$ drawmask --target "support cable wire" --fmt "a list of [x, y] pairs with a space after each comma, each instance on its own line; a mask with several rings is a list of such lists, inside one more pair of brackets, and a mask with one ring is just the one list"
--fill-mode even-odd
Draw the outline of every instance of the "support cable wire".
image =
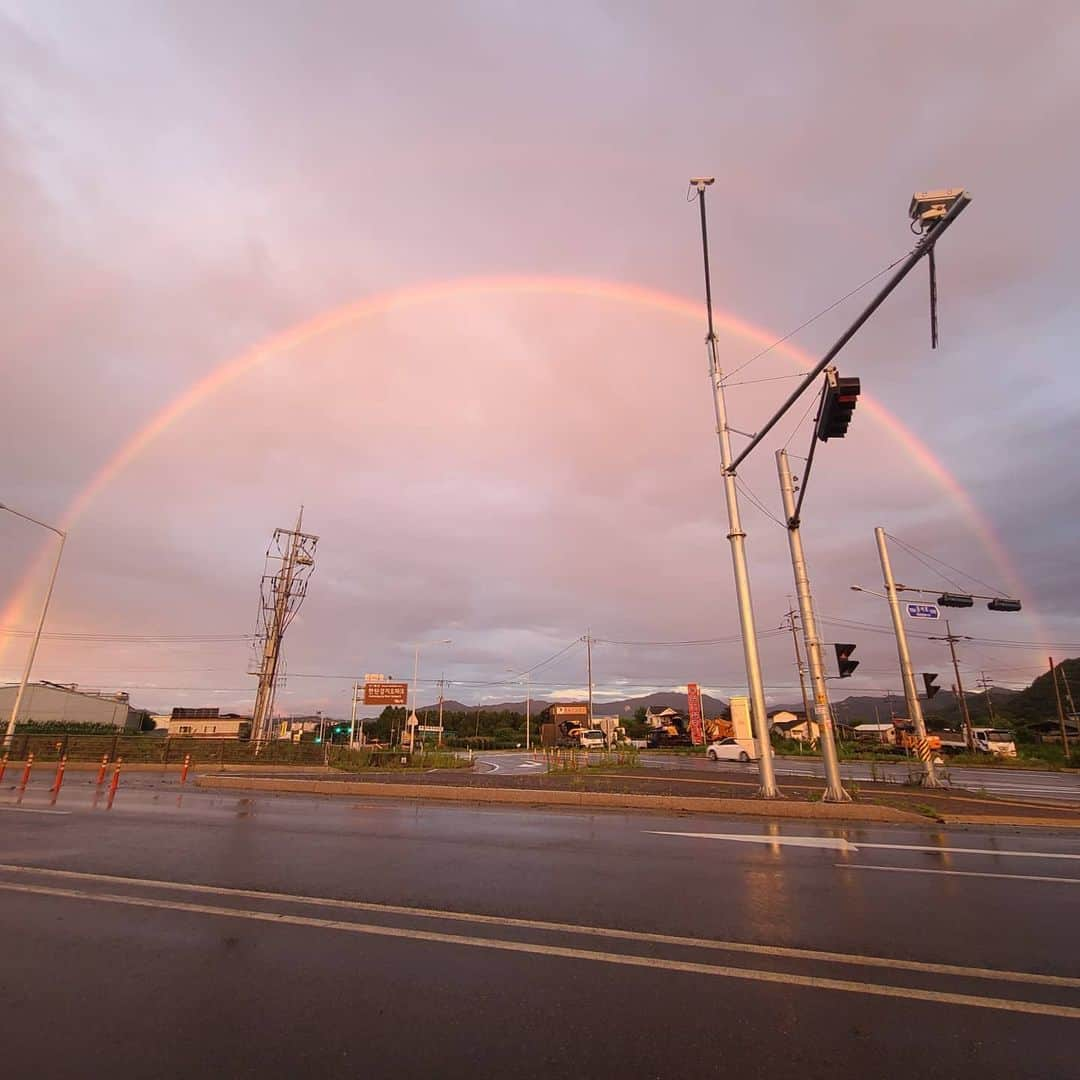
[[[975, 583], [990, 590], [994, 594], [1000, 596], [1007, 595], [995, 586], [930, 554], [891, 534], [887, 534], [888, 538], [896, 543], [913, 555], [918, 554]], [[936, 573], [943, 573], [939, 569]], [[945, 574], [941, 574], [948, 579]]]
[[911, 252], [905, 252], [902, 256], [808, 319], [730, 371], [723, 381], [726, 386], [729, 379], [745, 368], [794, 336], [893, 269], [907, 258]]

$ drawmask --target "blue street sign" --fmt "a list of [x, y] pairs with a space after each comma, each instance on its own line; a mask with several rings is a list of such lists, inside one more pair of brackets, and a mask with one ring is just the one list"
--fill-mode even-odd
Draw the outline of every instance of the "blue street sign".
[[937, 604], [917, 602], [909, 602], [905, 604], [908, 617], [915, 618], [924, 618], [937, 620], [940, 616]]

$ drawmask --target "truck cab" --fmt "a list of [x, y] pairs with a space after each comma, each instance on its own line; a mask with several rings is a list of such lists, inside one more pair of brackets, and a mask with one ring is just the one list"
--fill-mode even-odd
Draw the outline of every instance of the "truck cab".
[[975, 749], [980, 752], [990, 753], [1000, 756], [1017, 757], [1017, 750], [1013, 734], [1009, 730], [984, 727], [974, 727], [972, 731]]

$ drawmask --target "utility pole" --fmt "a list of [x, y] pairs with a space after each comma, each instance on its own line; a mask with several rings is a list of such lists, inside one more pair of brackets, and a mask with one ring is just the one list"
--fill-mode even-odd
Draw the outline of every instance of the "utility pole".
[[947, 634], [945, 638], [935, 637], [930, 640], [944, 640], [948, 642], [956, 681], [954, 689], [957, 693], [964, 725], [966, 746], [969, 751], [974, 751], [974, 740], [971, 719], [963, 689], [955, 646], [956, 641], [962, 640], [960, 636], [952, 634], [949, 620], [946, 618], [946, 626]]
[[979, 686], [984, 692], [987, 707], [989, 724], [992, 727], [996, 726], [991, 695], [991, 683], [985, 672], [980, 672]]
[[[261, 599], [256, 640], [259, 657], [256, 669], [248, 673], [258, 675], [258, 684], [252, 722], [252, 738], [258, 748], [269, 738], [274, 700], [277, 687], [282, 645], [284, 634], [306, 595], [308, 580], [314, 564], [314, 556], [319, 537], [301, 532], [303, 509], [301, 505], [295, 529], [275, 529], [267, 557], [261, 584]], [[270, 573], [271, 562], [279, 562], [277, 572]]]
[[713, 318], [705, 194], [705, 189], [715, 181], [712, 177], [690, 180], [697, 190], [700, 215], [704, 268], [707, 322], [707, 358], [721, 459], [721, 472], [728, 517], [728, 538], [730, 543], [752, 720], [759, 753], [760, 797], [779, 798], [773, 765], [766, 707], [745, 546], [746, 535], [741, 522], [723, 383], [723, 376], [719, 363]]
[[1070, 756], [1066, 721], [1054, 662], [1051, 656], [1049, 662], [1050, 675], [1054, 685], [1056, 703], [1061, 733], [1064, 758], [1067, 764]]
[[1066, 692], [1069, 703], [1070, 717], [1075, 724], [1077, 719], [1076, 710], [1070, 685], [1064, 663], [1059, 668], [1059, 669]]
[[443, 709], [444, 699], [445, 679], [442, 675], [439, 680], [438, 717], [438, 726], [439, 730], [438, 737], [438, 744], [441, 748], [443, 741]]
[[796, 613], [792, 608], [786, 613], [792, 633], [794, 650], [804, 710], [804, 716], [807, 721], [809, 734], [810, 709], [805, 680], [805, 670], [800, 651], [796, 621]]
[[593, 688], [592, 665], [592, 645], [591, 632], [587, 631], [585, 638], [587, 649], [587, 666], [588, 688], [588, 714], [589, 728], [593, 728]]
[[356, 716], [360, 684], [354, 681], [352, 698], [349, 745], [350, 749], [354, 748], [355, 742]]
[[929, 749], [924, 718], [918, 696], [898, 595], [887, 548], [885, 529], [876, 527], [875, 534], [897, 645], [900, 666], [909, 716], [915, 727], [918, 755], [923, 764], [922, 786], [937, 787], [943, 786], [938, 779]]
[[531, 751], [531, 677], [529, 672], [526, 672], [524, 676], [526, 685], [526, 713], [525, 718], [526, 740], [526, 749]]
[[54, 532], [60, 540], [38, 621], [10, 716], [7, 723], [3, 744], [5, 751], [12, 745], [19, 711], [30, 678], [37, 649], [40, 641], [66, 541], [66, 532], [28, 515], [22, 513], [0, 502], [0, 510], [5, 510], [20, 518]]
[[795, 502], [794, 489], [786, 451], [782, 448], [776, 452], [776, 457], [796, 590], [806, 648], [814, 699], [814, 718], [818, 726], [826, 783], [823, 800], [827, 802], [850, 802], [850, 796], [842, 786], [832, 721], [827, 694], [824, 666], [798, 519], [795, 515]]

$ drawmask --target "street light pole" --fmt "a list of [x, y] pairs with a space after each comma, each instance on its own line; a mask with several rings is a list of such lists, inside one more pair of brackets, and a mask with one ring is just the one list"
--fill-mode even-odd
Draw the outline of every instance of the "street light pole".
[[795, 514], [795, 501], [793, 484], [786, 451], [781, 449], [776, 452], [777, 464], [796, 589], [814, 697], [814, 713], [819, 729], [826, 784], [823, 800], [829, 802], [846, 802], [852, 799], [842, 785], [827, 692], [820, 639], [818, 634], [799, 524]]
[[888, 554], [885, 530], [877, 526], [875, 534], [897, 645], [898, 654], [909, 717], [914, 724], [919, 757], [923, 764], [922, 785], [928, 787], [942, 787], [937, 776], [929, 750], [924, 718], [918, 696], [897, 589]]
[[732, 454], [723, 385], [723, 378], [718, 359], [712, 307], [711, 280], [705, 199], [705, 188], [713, 182], [711, 178], [691, 181], [697, 189], [699, 205], [703, 252], [708, 332], [706, 337], [708, 366], [722, 466], [721, 472], [726, 502], [735, 585], [753, 725], [758, 747], [760, 783], [759, 795], [764, 798], [777, 798], [780, 794], [776, 785], [769, 737], [767, 716], [745, 547], [746, 534], [741, 524], [735, 473], [732, 467]]
[[60, 540], [47, 589], [20, 683], [6, 729], [3, 745], [6, 750], [13, 741], [19, 711], [29, 681], [38, 645], [41, 637], [66, 540], [66, 532], [55, 527], [0, 503], [0, 509], [5, 510], [16, 516], [53, 532], [59, 536]]
[[440, 644], [448, 645], [452, 643], [451, 639], [441, 639], [436, 641], [414, 643], [414, 672], [411, 715], [407, 706], [406, 710], [405, 725], [409, 737], [408, 746], [410, 754], [414, 749], [416, 729], [417, 724], [410, 724], [410, 715], [416, 717], [418, 686], [419, 656], [421, 647]]

